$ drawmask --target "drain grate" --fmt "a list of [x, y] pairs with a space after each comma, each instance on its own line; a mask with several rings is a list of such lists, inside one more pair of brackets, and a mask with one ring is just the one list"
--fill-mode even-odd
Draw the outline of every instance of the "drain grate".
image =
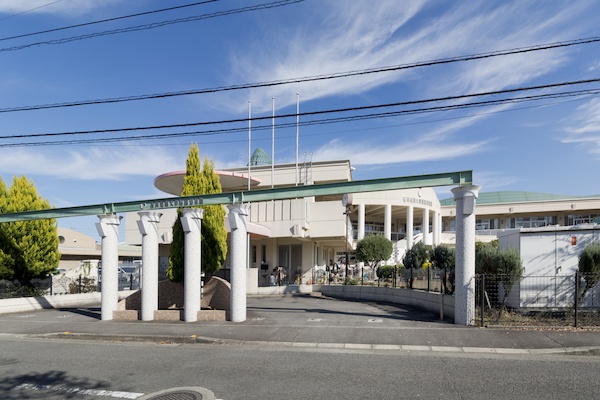
[[204, 388], [198, 387], [186, 387], [184, 388], [176, 388], [165, 390], [158, 392], [146, 395], [137, 400], [214, 400], [214, 393]]

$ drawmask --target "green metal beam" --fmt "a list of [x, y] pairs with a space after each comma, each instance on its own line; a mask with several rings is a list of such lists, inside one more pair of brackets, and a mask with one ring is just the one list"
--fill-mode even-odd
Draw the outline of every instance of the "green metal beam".
[[17, 221], [84, 216], [142, 211], [207, 205], [249, 203], [263, 201], [288, 199], [304, 197], [392, 190], [455, 185], [460, 186], [472, 184], [472, 171], [460, 171], [456, 172], [356, 181], [267, 189], [182, 197], [176, 197], [129, 202], [114, 203], [64, 208], [30, 211], [6, 214], [0, 214], [0, 223]]

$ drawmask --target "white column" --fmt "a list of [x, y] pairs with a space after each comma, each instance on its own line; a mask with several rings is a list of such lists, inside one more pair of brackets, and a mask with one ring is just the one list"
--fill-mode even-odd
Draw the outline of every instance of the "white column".
[[438, 211], [434, 211], [433, 215], [432, 226], [432, 237], [433, 235], [432, 242], [433, 246], [438, 246], [440, 243], [440, 231], [439, 218], [440, 214]]
[[230, 314], [232, 322], [242, 322], [246, 320], [246, 257], [247, 253], [246, 246], [246, 236], [247, 232], [246, 223], [246, 216], [249, 215], [249, 205], [229, 205], [229, 215], [228, 215], [231, 232], [231, 246], [230, 250], [231, 270]]
[[476, 219], [475, 210], [475, 205], [478, 193], [480, 187], [475, 185], [469, 185], [452, 189], [456, 205], [456, 241], [455, 294], [455, 323], [463, 325], [471, 325], [475, 317], [475, 223]]
[[429, 232], [429, 209], [425, 208], [424, 210], [423, 208], [422, 228], [423, 236], [423, 242], [426, 246], [431, 244]]
[[204, 209], [190, 208], [188, 209], [183, 209], [183, 216], [180, 218], [185, 237], [184, 238], [184, 322], [197, 322], [201, 304], [201, 225]]
[[102, 281], [101, 294], [101, 320], [113, 320], [113, 311], [117, 310], [118, 304], [118, 227], [122, 217], [112, 214], [105, 214], [103, 215], [98, 215], [100, 222], [95, 225], [99, 235], [102, 239], [101, 244]]
[[443, 224], [443, 219], [441, 213], [438, 213], [438, 245], [442, 243]]
[[384, 235], [386, 239], [391, 240], [391, 222], [392, 206], [391, 204], [387, 204], [385, 205], [384, 214]]
[[408, 205], [410, 206], [407, 206], [407, 214], [406, 231], [407, 249], [411, 249], [413, 246], [413, 237], [414, 235], [413, 231], [414, 227], [414, 210], [413, 206]]
[[138, 222], [138, 228], [142, 237], [142, 270], [140, 271], [142, 280], [141, 301], [141, 317], [142, 321], [150, 321], [154, 319], [154, 313], [158, 308], [158, 224], [163, 213], [148, 211], [138, 212], [140, 219]]
[[361, 240], [364, 238], [365, 226], [365, 204], [358, 204], [358, 229], [357, 240]]

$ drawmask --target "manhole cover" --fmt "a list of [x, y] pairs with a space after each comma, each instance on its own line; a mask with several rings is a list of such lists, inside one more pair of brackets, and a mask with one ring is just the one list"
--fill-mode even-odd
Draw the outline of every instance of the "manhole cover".
[[198, 387], [187, 387], [185, 388], [177, 388], [165, 390], [159, 392], [153, 393], [141, 397], [137, 400], [214, 400], [214, 393], [204, 388]]

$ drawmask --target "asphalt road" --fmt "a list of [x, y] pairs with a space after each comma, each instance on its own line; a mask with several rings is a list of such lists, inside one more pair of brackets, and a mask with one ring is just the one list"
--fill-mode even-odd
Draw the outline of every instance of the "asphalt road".
[[475, 353], [444, 353], [377, 350], [276, 347], [256, 345], [240, 345], [104, 342], [22, 337], [3, 334], [0, 338], [0, 399], [88, 399], [133, 398], [164, 389], [187, 386], [200, 386], [212, 391], [217, 399], [417, 399], [441, 398], [446, 399], [596, 399], [600, 391], [600, 358], [592, 355], [522, 355]]

